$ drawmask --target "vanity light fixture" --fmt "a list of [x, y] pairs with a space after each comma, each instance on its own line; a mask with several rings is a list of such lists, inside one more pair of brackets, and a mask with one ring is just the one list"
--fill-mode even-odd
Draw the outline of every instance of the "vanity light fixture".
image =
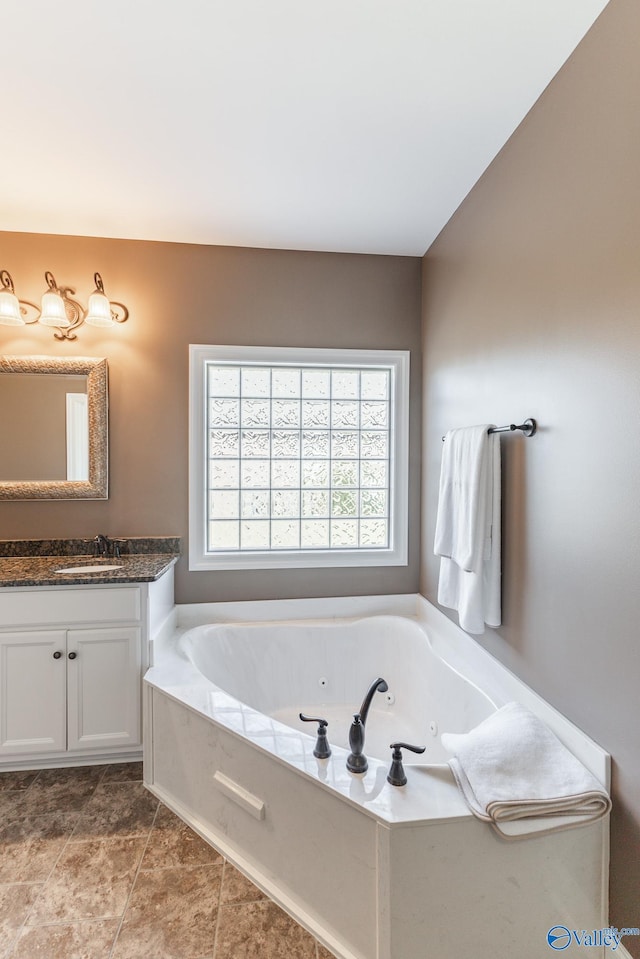
[[43, 295], [40, 308], [27, 300], [19, 300], [15, 293], [12, 277], [6, 270], [0, 270], [0, 325], [22, 326], [38, 322], [42, 325], [55, 328], [54, 337], [60, 340], [76, 340], [76, 329], [85, 323], [92, 326], [103, 328], [109, 327], [116, 323], [123, 323], [128, 319], [129, 311], [125, 305], [107, 298], [100, 273], [94, 273], [95, 290], [90, 294], [86, 310], [74, 297], [75, 289], [71, 287], [59, 286], [50, 270], [45, 272], [47, 289]]

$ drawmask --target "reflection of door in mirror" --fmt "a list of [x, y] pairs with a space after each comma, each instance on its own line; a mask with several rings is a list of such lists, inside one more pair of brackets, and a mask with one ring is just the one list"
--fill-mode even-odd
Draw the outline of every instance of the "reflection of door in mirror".
[[87, 376], [71, 374], [7, 373], [2, 375], [0, 382], [4, 415], [0, 420], [0, 481], [31, 481], [88, 480], [88, 438]]
[[72, 481], [86, 481], [89, 477], [89, 435], [88, 412], [88, 398], [86, 393], [77, 393], [67, 392], [66, 397], [66, 440], [67, 472], [66, 479]]

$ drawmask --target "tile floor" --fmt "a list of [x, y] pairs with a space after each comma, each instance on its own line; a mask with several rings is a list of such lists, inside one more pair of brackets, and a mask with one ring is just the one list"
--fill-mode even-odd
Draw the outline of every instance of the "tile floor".
[[122, 764], [0, 773], [0, 959], [262, 959], [332, 959], [332, 955], [143, 787], [141, 763]]

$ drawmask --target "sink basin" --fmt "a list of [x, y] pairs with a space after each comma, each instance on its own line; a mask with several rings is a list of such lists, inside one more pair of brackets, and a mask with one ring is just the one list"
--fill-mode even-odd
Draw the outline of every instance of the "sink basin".
[[53, 571], [58, 574], [97, 574], [123, 568], [123, 564], [101, 565], [90, 565], [70, 567], [61, 568]]

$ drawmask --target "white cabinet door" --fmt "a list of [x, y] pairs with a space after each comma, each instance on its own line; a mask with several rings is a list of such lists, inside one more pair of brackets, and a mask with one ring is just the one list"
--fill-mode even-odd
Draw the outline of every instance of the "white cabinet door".
[[139, 744], [141, 740], [141, 712], [140, 695], [141, 651], [140, 629], [131, 627], [115, 627], [108, 629], [72, 629], [67, 632], [68, 716], [68, 749], [104, 748]]
[[66, 634], [64, 630], [34, 631], [0, 633], [0, 755], [59, 751], [66, 749], [66, 724], [67, 720], [66, 699]]

